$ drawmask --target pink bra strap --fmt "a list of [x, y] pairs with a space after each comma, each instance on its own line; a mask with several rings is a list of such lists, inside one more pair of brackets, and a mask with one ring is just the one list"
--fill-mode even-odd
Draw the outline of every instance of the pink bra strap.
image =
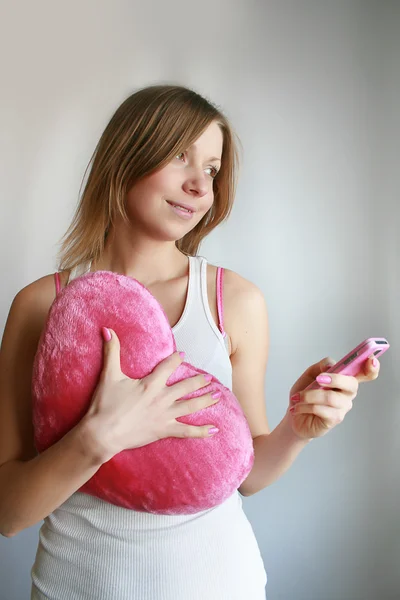
[[60, 292], [61, 286], [60, 278], [59, 273], [60, 272], [55, 272], [57, 273], [54, 273], [55, 284], [56, 288], [56, 296]]
[[226, 332], [224, 331], [223, 316], [223, 273], [224, 269], [218, 266], [217, 271], [217, 304], [219, 324], [219, 328], [221, 332], [224, 337], [226, 336]]

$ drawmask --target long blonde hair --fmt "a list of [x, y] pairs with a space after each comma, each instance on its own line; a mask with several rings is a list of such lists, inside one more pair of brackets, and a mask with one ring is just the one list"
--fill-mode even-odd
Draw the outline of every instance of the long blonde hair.
[[196, 226], [180, 240], [176, 241], [176, 245], [184, 254], [195, 255], [203, 238], [228, 217], [231, 211], [236, 190], [239, 160], [238, 145], [240, 141], [226, 118], [216, 106], [194, 91], [183, 86], [167, 85], [155, 85], [144, 88], [129, 96], [117, 109], [102, 134], [85, 171], [92, 165], [85, 187], [69, 229], [62, 238], [58, 261], [59, 270], [69, 269], [83, 262], [97, 260], [104, 248], [106, 237], [115, 217], [119, 214], [126, 220], [125, 201], [126, 194], [137, 181], [166, 165], [172, 158], [190, 146], [205, 130], [211, 122], [217, 122], [223, 134], [223, 147], [221, 167], [214, 180], [214, 202], [212, 207]]

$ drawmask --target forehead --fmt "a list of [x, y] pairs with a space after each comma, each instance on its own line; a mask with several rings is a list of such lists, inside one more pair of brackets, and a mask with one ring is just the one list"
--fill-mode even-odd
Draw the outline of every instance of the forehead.
[[205, 153], [209, 153], [211, 158], [220, 158], [222, 153], [223, 143], [223, 134], [218, 124], [213, 121], [207, 128], [196, 140], [190, 147], [193, 152]]

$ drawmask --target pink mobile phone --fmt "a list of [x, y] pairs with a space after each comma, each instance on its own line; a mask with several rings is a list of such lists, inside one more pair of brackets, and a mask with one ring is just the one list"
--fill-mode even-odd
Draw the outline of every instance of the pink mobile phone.
[[[331, 373], [355, 376], [360, 372], [362, 363], [371, 355], [380, 356], [391, 346], [385, 338], [368, 338], [362, 342], [350, 352], [329, 369], [324, 370], [324, 372]], [[314, 382], [304, 389], [317, 389], [321, 387], [315, 380]]]

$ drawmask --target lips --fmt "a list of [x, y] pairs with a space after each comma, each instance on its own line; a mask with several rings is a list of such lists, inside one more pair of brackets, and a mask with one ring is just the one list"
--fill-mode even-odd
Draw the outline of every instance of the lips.
[[196, 213], [196, 209], [195, 208], [185, 204], [181, 203], [177, 203], [167, 200], [166, 201], [167, 203], [171, 205], [179, 208], [180, 207], [186, 209], [192, 213]]

